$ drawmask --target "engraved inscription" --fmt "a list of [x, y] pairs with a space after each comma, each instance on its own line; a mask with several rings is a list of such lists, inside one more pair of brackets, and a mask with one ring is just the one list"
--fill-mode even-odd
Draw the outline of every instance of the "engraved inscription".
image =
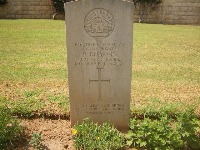
[[84, 27], [87, 34], [94, 38], [97, 37], [107, 37], [113, 32], [114, 28], [114, 20], [113, 16], [108, 10], [101, 8], [96, 8], [90, 11], [89, 11], [85, 18], [84, 23]]
[[86, 113], [88, 115], [115, 115], [113, 114], [118, 113], [119, 116], [124, 116], [124, 110], [128, 109], [126, 108], [128, 107], [124, 104], [120, 103], [112, 103], [98, 104], [94, 103], [96, 104], [79, 104], [75, 105], [75, 111], [79, 113]]
[[75, 67], [76, 66], [96, 66], [98, 67], [104, 65], [104, 66], [108, 64], [111, 65], [115, 66], [119, 66], [123, 64], [123, 60], [119, 57], [118, 50], [119, 49], [123, 49], [125, 45], [125, 43], [75, 43], [74, 46], [80, 49], [82, 49], [81, 57], [77, 60], [74, 60]]

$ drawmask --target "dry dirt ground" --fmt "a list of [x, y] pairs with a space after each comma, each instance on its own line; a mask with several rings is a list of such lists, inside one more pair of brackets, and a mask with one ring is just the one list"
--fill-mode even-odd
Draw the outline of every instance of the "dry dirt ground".
[[[21, 119], [21, 126], [25, 127], [24, 128], [24, 136], [14, 143], [14, 150], [36, 150], [36, 149], [32, 147], [29, 143], [31, 136], [34, 132], [41, 133], [43, 142], [42, 143], [42, 150], [76, 150], [73, 145], [70, 122], [67, 118], [67, 120], [61, 120], [63, 119], [58, 120], [48, 119], [44, 119], [38, 118], [40, 119]], [[125, 148], [122, 150], [138, 150], [134, 148], [128, 149], [130, 148]]]
[[[21, 119], [21, 124], [25, 129], [25, 133], [23, 137], [19, 139], [19, 141], [15, 143], [15, 150], [34, 150], [34, 148], [30, 146], [29, 142], [32, 134], [39, 131], [42, 135], [44, 150], [74, 150], [69, 119], [49, 119], [35, 118], [33, 119]], [[200, 85], [191, 83], [172, 83], [144, 81], [134, 81], [132, 84], [132, 93], [131, 95], [133, 104], [138, 108], [146, 103], [145, 99], [152, 98], [157, 98], [165, 102], [182, 102], [186, 104], [190, 104], [196, 101], [200, 102]], [[59, 96], [68, 96], [68, 90], [67, 81], [59, 81], [55, 80], [49, 81], [41, 81], [36, 83], [29, 83], [21, 82], [17, 83], [8, 81], [4, 81], [0, 83], [0, 95], [6, 99], [15, 101], [19, 100], [24, 100], [24, 95], [23, 97], [25, 91], [35, 91], [35, 89], [42, 89], [37, 98], [37, 99], [41, 99], [45, 102], [46, 106], [45, 108], [42, 108], [42, 112], [47, 114], [50, 112], [55, 115], [62, 115], [62, 110], [50, 103], [49, 104], [48, 95]], [[196, 112], [200, 117], [200, 104], [196, 111]]]
[[19, 140], [21, 141], [15, 143], [16, 147], [14, 148], [17, 150], [35, 150], [29, 143], [31, 136], [34, 132], [41, 133], [43, 142], [42, 141], [43, 149], [46, 150], [75, 150], [75, 147], [74, 149], [73, 144], [71, 132], [70, 121], [68, 120], [57, 120], [43, 119], [39, 118], [41, 119], [25, 119], [27, 120], [22, 119], [21, 121], [22, 121], [21, 125], [25, 128], [24, 133], [25, 131], [23, 138]]

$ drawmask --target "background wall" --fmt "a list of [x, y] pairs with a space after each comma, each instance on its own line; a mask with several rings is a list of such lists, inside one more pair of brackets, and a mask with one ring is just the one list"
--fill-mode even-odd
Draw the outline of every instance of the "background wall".
[[31, 19], [36, 18], [47, 19], [51, 18], [53, 12], [48, 0], [7, 0], [8, 2], [6, 5], [2, 6], [0, 6], [0, 18], [11, 19]]
[[[200, 25], [200, 0], [162, 0], [162, 3], [146, 17], [144, 22], [149, 23], [155, 23], [174, 24], [196, 24]], [[4, 6], [0, 6], [0, 18], [11, 19], [34, 19], [39, 18], [44, 19], [48, 19], [52, 18], [53, 12], [52, 6], [50, 5], [48, 0], [6, 0], [9, 2]], [[138, 12], [136, 8], [135, 13], [135, 22], [139, 22]]]
[[[154, 10], [148, 15], [144, 22], [153, 23], [175, 24], [196, 24], [200, 25], [200, 0], [162, 0], [162, 3]], [[136, 8], [135, 15], [135, 22], [138, 22], [138, 12]]]

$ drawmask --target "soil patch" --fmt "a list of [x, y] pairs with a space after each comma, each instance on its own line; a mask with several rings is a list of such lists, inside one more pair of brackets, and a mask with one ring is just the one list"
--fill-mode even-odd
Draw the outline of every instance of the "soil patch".
[[68, 120], [60, 120], [40, 119], [22, 119], [21, 121], [21, 125], [25, 128], [24, 133], [25, 131], [24, 136], [20, 141], [16, 143], [17, 147], [14, 148], [17, 150], [34, 150], [34, 149], [29, 143], [30, 140], [33, 133], [38, 132], [36, 133], [41, 133], [42, 135], [43, 142], [42, 143], [45, 150], [75, 150], [74, 146], [73, 148], [73, 143], [72, 139], [70, 121]]

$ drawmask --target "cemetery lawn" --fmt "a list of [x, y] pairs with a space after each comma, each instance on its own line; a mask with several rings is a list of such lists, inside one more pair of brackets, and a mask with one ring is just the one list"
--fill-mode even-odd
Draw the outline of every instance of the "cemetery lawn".
[[[69, 102], [66, 58], [65, 37], [65, 22], [52, 20], [0, 20], [0, 106], [7, 106], [14, 114], [23, 118], [40, 118], [33, 121], [23, 120], [25, 125], [32, 127], [29, 122], [36, 122], [37, 126], [41, 126], [42, 119], [40, 117], [53, 119], [60, 118], [69, 119]], [[171, 111], [177, 111], [177, 108], [183, 109], [193, 105], [197, 105], [196, 112], [200, 118], [200, 30], [200, 26], [145, 24], [134, 24], [134, 42], [132, 76], [131, 103], [131, 109], [133, 113], [137, 112], [141, 113], [147, 109], [153, 112], [166, 107]], [[66, 126], [70, 126], [68, 122], [65, 122]], [[50, 126], [56, 122], [52, 122]], [[44, 127], [44, 130], [49, 129]]]
[[167, 106], [171, 110], [176, 107], [186, 108], [192, 105], [197, 105], [196, 113], [200, 115], [200, 41], [200, 26], [171, 25], [147, 24], [135, 24], [134, 42], [133, 61], [132, 91], [131, 95], [134, 109], [144, 109], [148, 105], [154, 109], [159, 109], [159, 105]]

